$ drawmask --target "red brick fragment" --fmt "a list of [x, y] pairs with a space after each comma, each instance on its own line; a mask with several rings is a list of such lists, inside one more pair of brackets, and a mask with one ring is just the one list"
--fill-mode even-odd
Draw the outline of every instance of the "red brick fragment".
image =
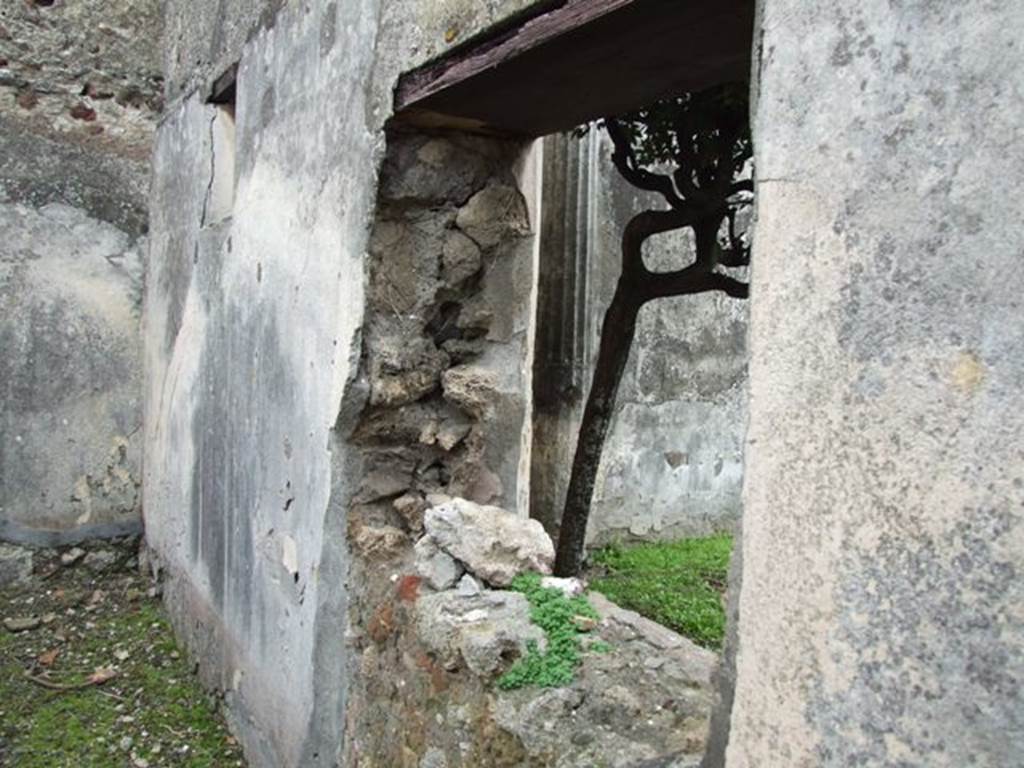
[[80, 102], [71, 108], [70, 113], [72, 118], [86, 122], [92, 122], [96, 120], [97, 115], [95, 110]]
[[368, 632], [372, 640], [378, 644], [383, 644], [391, 634], [394, 628], [394, 619], [393, 606], [389, 603], [385, 603], [377, 608], [370, 620], [368, 627]]
[[404, 602], [415, 602], [418, 597], [418, 591], [422, 580], [419, 576], [409, 575], [402, 578], [398, 587], [398, 594], [400, 599]]

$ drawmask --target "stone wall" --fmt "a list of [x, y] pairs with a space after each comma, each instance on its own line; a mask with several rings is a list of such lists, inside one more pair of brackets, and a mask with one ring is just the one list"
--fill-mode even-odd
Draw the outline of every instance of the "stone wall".
[[160, 22], [156, 0], [89, 1], [85, 2], [9, 2], [0, 9], [0, 315], [0, 382], [0, 537], [26, 543], [56, 544], [139, 529], [141, 505], [141, 349], [139, 328], [147, 225], [148, 160], [153, 127], [162, 104], [158, 51]]
[[764, 2], [754, 138], [759, 182], [752, 301], [750, 430], [747, 445], [738, 679], [728, 752], [728, 766], [1003, 766], [1019, 762], [1024, 751], [1024, 617], [1024, 477], [1022, 385], [1024, 381], [1024, 244], [1018, 199], [1003, 184], [1024, 174], [1020, 116], [1024, 105], [1024, 55], [1020, 42], [1024, 6], [1016, 2], [800, 2], [768, 0]]
[[[457, 271], [469, 269], [476, 257], [467, 242], [453, 244], [451, 267], [452, 297], [433, 304], [407, 269], [442, 254], [449, 215], [410, 226], [392, 211], [393, 236], [441, 244], [439, 253], [405, 252], [406, 262], [380, 262], [412, 295], [382, 289], [368, 255], [392, 89], [399, 73], [526, 5], [522, 2], [239, 2], [205, 4], [166, 2], [168, 106], [157, 136], [154, 170], [151, 262], [146, 307], [146, 431], [145, 496], [148, 535], [167, 576], [167, 600], [177, 631], [195, 654], [207, 683], [224, 691], [229, 715], [253, 766], [334, 765], [342, 741], [358, 624], [349, 624], [349, 599], [362, 612], [377, 587], [361, 569], [364, 552], [401, 543], [402, 518], [392, 504], [405, 488], [394, 476], [396, 469], [416, 476], [416, 491], [450, 482], [449, 470], [477, 495], [498, 498], [518, 494], [518, 446], [523, 401], [503, 406], [495, 436], [466, 434], [445, 450], [470, 420], [436, 396], [437, 377], [444, 373], [446, 392], [455, 392], [488, 320], [465, 300]], [[435, 466], [390, 462], [373, 446], [383, 438], [368, 421], [393, 406], [414, 412], [436, 410], [437, 435], [423, 434], [422, 450], [437, 455]], [[496, 359], [490, 388], [522, 392], [529, 371]], [[238, 64], [234, 107], [208, 103], [212, 83]], [[411, 323], [427, 334], [387, 346], [390, 322], [407, 331], [403, 310], [433, 309]], [[522, 315], [495, 314], [488, 335], [523, 336]], [[443, 158], [436, 143], [423, 152], [437, 179], [459, 158]], [[387, 232], [378, 229], [373, 252], [391, 255]], [[448, 213], [464, 208], [478, 188], [467, 187]], [[364, 357], [365, 338], [381, 342], [378, 355]], [[471, 412], [479, 392], [467, 389], [463, 406]], [[383, 315], [366, 314], [368, 304], [384, 304]], [[493, 275], [513, 280], [513, 272], [500, 265]], [[446, 302], [462, 307], [457, 320]]]
[[[592, 546], [615, 540], [674, 538], [730, 530], [739, 517], [742, 470], [742, 437], [746, 424], [746, 358], [747, 304], [717, 293], [660, 300], [643, 307], [596, 484], [587, 539]], [[630, 217], [643, 210], [665, 208], [664, 200], [631, 187], [613, 168], [610, 142], [603, 131], [593, 130], [580, 139], [557, 135], [546, 139], [544, 201], [535, 393], [535, 442], [531, 494], [532, 514], [554, 531], [562, 508], [580, 421], [599, 346], [601, 323], [619, 276], [621, 234]], [[693, 260], [692, 238], [687, 230], [650, 239], [645, 256], [650, 267], [669, 271]]]
[[[443, 744], [431, 713], [444, 708], [422, 709], [450, 675], [408, 635], [406, 616], [420, 589], [413, 565], [413, 543], [424, 533], [423, 515], [432, 500], [458, 495], [479, 503], [514, 507], [519, 497], [521, 436], [528, 429], [529, 347], [532, 316], [533, 248], [527, 199], [534, 162], [523, 144], [455, 134], [431, 136], [392, 131], [382, 172], [370, 249], [370, 282], [361, 367], [368, 395], [351, 440], [362, 468], [347, 523], [352, 550], [351, 582], [361, 585], [350, 601], [353, 678], [345, 764], [372, 766], [404, 765], [408, 754], [422, 754], [426, 743]], [[478, 699], [479, 680], [452, 681], [451, 705], [471, 704]], [[492, 728], [486, 712], [476, 712], [481, 728]], [[473, 749], [485, 749], [486, 738]]]

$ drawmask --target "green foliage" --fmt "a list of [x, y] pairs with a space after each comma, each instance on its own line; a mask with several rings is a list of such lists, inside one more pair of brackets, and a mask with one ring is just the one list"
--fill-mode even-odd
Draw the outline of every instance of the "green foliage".
[[641, 165], [651, 166], [672, 163], [699, 171], [719, 160], [720, 151], [719, 142], [726, 141], [732, 145], [732, 159], [741, 165], [750, 155], [750, 136], [747, 124], [749, 86], [745, 83], [727, 83], [700, 92], [683, 94], [661, 100], [634, 112], [616, 118], [630, 139], [635, 157]]
[[[699, 92], [688, 92], [662, 99], [636, 111], [599, 120], [594, 125], [608, 129], [613, 122], [624, 135], [634, 165], [663, 173], [667, 172], [674, 175], [678, 183], [691, 182], [698, 187], [705, 187], [713, 177], [723, 175], [731, 179], [739, 178], [752, 154], [752, 142], [749, 127], [749, 85], [743, 81], [716, 85]], [[737, 209], [750, 203], [749, 196], [729, 202], [729, 208]], [[581, 125], [573, 133], [581, 137], [590, 129], [591, 125]], [[684, 197], [688, 197], [693, 189], [680, 189]]]
[[580, 662], [580, 632], [573, 618], [579, 616], [595, 619], [599, 616], [584, 596], [568, 598], [560, 590], [543, 588], [539, 574], [530, 573], [517, 576], [510, 588], [525, 595], [531, 606], [531, 621], [545, 632], [547, 649], [542, 653], [535, 643], [529, 643], [527, 655], [515, 663], [498, 681], [498, 687], [505, 691], [532, 685], [543, 687], [558, 687], [570, 683]]
[[722, 603], [732, 546], [732, 536], [721, 535], [712, 537], [630, 546], [613, 545], [596, 553], [593, 560], [604, 574], [590, 582], [593, 588], [621, 606], [633, 610], [686, 636], [702, 646], [714, 649], [720, 648], [724, 637], [725, 617]]

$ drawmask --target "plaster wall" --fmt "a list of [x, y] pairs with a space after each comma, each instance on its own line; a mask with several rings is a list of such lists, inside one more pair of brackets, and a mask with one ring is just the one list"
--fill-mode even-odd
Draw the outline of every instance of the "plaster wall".
[[[205, 680], [225, 692], [228, 711], [253, 766], [334, 765], [342, 742], [356, 628], [350, 628], [348, 610], [351, 560], [347, 545], [349, 509], [370, 469], [350, 438], [374, 392], [362, 351], [370, 278], [369, 241], [392, 88], [399, 73], [525, 5], [521, 2], [278, 3], [228, 2], [209, 6], [173, 0], [166, 4], [168, 107], [157, 136], [154, 167], [151, 263], [145, 314], [146, 380], [145, 492], [147, 535], [167, 575], [167, 600], [176, 628], [200, 661]], [[233, 145], [221, 124], [223, 108], [206, 103], [211, 82], [238, 63]], [[233, 199], [228, 216], [217, 168], [234, 167]], [[515, 500], [516, 460], [498, 470]]]
[[738, 679], [727, 757], [728, 766], [1006, 766], [1024, 755], [1024, 709], [1019, 682], [1024, 676], [1024, 477], [1022, 385], [1024, 381], [1024, 279], [1018, 202], [999, 182], [1024, 174], [1020, 121], [1024, 66], [1018, 31], [1024, 24], [1024, 7], [1015, 2], [797, 2], [769, 0], [763, 3], [755, 139], [759, 202], [753, 267], [750, 430], [747, 438]]
[[0, 537], [28, 544], [60, 545], [85, 538], [137, 531], [141, 526], [141, 344], [139, 330], [145, 257], [147, 165], [153, 126], [163, 100], [155, 45], [160, 29], [156, 0], [87, 1], [78, 3], [5, 3], [0, 10], [0, 360]]
[[[588, 544], [596, 547], [613, 540], [675, 538], [731, 530], [739, 516], [745, 406], [747, 303], [717, 294], [661, 299], [642, 308], [637, 334], [618, 397], [615, 417], [608, 435], [597, 480], [588, 531]], [[598, 351], [603, 318], [620, 273], [622, 229], [636, 213], [665, 207], [657, 196], [637, 190], [617, 174], [611, 160], [611, 143], [604, 131], [592, 130], [580, 139], [563, 136], [548, 137], [544, 213], [558, 222], [545, 225], [541, 251], [542, 306], [538, 322], [537, 401], [532, 514], [554, 530], [562, 508], [579, 426]], [[692, 235], [681, 230], [648, 240], [645, 258], [651, 269], [677, 269], [693, 260]]]

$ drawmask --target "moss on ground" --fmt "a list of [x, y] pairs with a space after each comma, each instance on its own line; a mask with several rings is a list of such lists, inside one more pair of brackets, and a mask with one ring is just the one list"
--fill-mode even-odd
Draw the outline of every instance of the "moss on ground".
[[513, 581], [510, 588], [525, 595], [531, 606], [531, 621], [545, 632], [547, 648], [542, 652], [535, 643], [530, 643], [526, 656], [516, 661], [498, 681], [498, 687], [505, 691], [527, 686], [556, 687], [571, 683], [581, 660], [581, 633], [576, 618], [583, 617], [596, 620], [599, 616], [586, 598], [581, 596], [570, 598], [558, 589], [542, 588], [539, 574], [520, 574]]
[[731, 536], [721, 535], [663, 543], [654, 543], [631, 546], [613, 545], [596, 552], [592, 558], [596, 569], [590, 574], [590, 587], [624, 608], [633, 610], [682, 634], [702, 646], [716, 650], [721, 649], [725, 628], [723, 601], [733, 540]]
[[[215, 702], [203, 692], [183, 652], [177, 648], [157, 598], [146, 594], [147, 583], [136, 575], [122, 571], [97, 578], [81, 567], [57, 570], [54, 578], [0, 594], [0, 612], [5, 616], [38, 616], [46, 620], [38, 629], [15, 634], [0, 627], [0, 764], [31, 768], [122, 768], [129, 766], [215, 768], [243, 765], [240, 749], [227, 730]], [[82, 685], [101, 668], [114, 675], [106, 683], [73, 690], [53, 690], [31, 680], [28, 675], [58, 686]]]

